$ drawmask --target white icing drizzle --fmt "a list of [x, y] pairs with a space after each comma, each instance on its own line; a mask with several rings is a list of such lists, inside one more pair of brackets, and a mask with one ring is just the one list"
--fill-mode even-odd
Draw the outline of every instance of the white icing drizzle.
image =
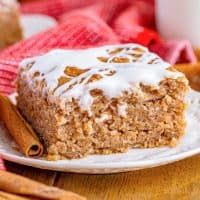
[[118, 108], [118, 114], [119, 116], [126, 117], [127, 111], [127, 104], [125, 103], [121, 103], [123, 104], [118, 104], [117, 110]]
[[[113, 98], [118, 97], [123, 94], [124, 91], [131, 92], [138, 89], [139, 84], [142, 83], [146, 85], [158, 86], [160, 81], [166, 78], [171, 78], [176, 79], [184, 74], [177, 72], [172, 72], [166, 69], [171, 66], [169, 64], [163, 61], [156, 55], [150, 52], [145, 48], [136, 44], [126, 44], [124, 45], [119, 45], [105, 46], [97, 48], [93, 48], [82, 50], [54, 50], [42, 56], [26, 59], [20, 65], [23, 70], [21, 75], [25, 77], [30, 85], [35, 89], [35, 82], [45, 80], [47, 86], [43, 88], [44, 95], [47, 91], [53, 93], [49, 98], [49, 100], [58, 99], [64, 104], [68, 101], [75, 99], [78, 101], [81, 108], [88, 111], [91, 114], [90, 108], [93, 102], [93, 98], [90, 92], [95, 89], [102, 90], [104, 95], [108, 98]], [[66, 66], [75, 66], [80, 69], [90, 69], [73, 78], [69, 81], [58, 87], [58, 79], [62, 76], [66, 76], [65, 71]], [[128, 63], [110, 63], [115, 57], [128, 59]], [[100, 75], [101, 79], [91, 82], [87, 82], [96, 74]], [[124, 115], [127, 107], [123, 106], [119, 110], [119, 115]], [[115, 54], [109, 53], [118, 48], [124, 48]], [[103, 62], [97, 58], [102, 57], [108, 58], [107, 62]], [[40, 76], [32, 78], [35, 72], [39, 72]], [[33, 63], [30, 69], [27, 67], [32, 63]], [[134, 53], [135, 57], [130, 54]], [[137, 51], [139, 47], [140, 51]]]
[[95, 118], [95, 122], [100, 123], [101, 123], [110, 119], [109, 115], [105, 114], [102, 114], [99, 118]]

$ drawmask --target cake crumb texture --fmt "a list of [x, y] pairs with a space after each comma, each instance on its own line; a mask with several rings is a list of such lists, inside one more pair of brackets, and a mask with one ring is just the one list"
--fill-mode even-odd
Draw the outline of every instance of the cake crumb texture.
[[[188, 82], [183, 74], [177, 72], [167, 64], [162, 62], [155, 54], [153, 61], [150, 53], [144, 48], [130, 43], [127, 47], [134, 48], [139, 48], [140, 56], [137, 55], [132, 61], [125, 59], [130, 57], [126, 55], [115, 56], [115, 63], [110, 62], [113, 58], [113, 56], [124, 50], [124, 45], [107, 47], [109, 46], [102, 47], [106, 51], [111, 50], [110, 57], [104, 54], [98, 53], [96, 57], [98, 66], [90, 65], [82, 66], [72, 65], [74, 61], [67, 60], [70, 66], [59, 63], [60, 69], [45, 68], [48, 72], [40, 71], [34, 65], [39, 65], [36, 58], [23, 62], [18, 78], [18, 93], [17, 104], [20, 111], [30, 123], [37, 132], [44, 143], [48, 153], [48, 159], [51, 160], [79, 158], [93, 154], [109, 154], [119, 152], [125, 152], [132, 148], [147, 148], [165, 146], [175, 146], [179, 141], [185, 130], [186, 123], [185, 118], [185, 112], [186, 106], [185, 99], [188, 89]], [[141, 63], [137, 59], [145, 54], [151, 58], [151, 59]], [[150, 72], [149, 69], [153, 70], [149, 75], [151, 79], [147, 82], [148, 77], [139, 73]], [[67, 54], [76, 54], [76, 51], [64, 52]], [[47, 62], [51, 64], [55, 68], [55, 64], [48, 60]], [[125, 81], [117, 83], [118, 78]], [[136, 71], [137, 74], [127, 75]], [[91, 53], [87, 59], [91, 59]], [[55, 75], [50, 76], [51, 72]], [[54, 53], [51, 55], [56, 57]]]

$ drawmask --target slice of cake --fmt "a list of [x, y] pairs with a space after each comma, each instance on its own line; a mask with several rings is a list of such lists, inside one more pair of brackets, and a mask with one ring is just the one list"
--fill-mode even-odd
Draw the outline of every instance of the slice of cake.
[[0, 0], [0, 42], [0, 49], [12, 44], [22, 39], [22, 30], [20, 25], [20, 21], [19, 8], [16, 0]]
[[185, 129], [185, 98], [188, 88], [188, 81], [182, 73], [176, 71], [156, 55], [150, 52], [144, 47], [134, 44], [106, 46], [82, 50], [55, 50], [41, 56], [24, 60], [21, 64], [18, 80], [18, 107], [21, 112], [37, 132], [44, 143], [48, 153], [48, 159], [52, 160], [68, 158], [79, 158], [91, 154], [108, 154], [118, 152], [124, 152], [131, 148], [144, 148], [164, 146], [174, 146], [184, 133]]

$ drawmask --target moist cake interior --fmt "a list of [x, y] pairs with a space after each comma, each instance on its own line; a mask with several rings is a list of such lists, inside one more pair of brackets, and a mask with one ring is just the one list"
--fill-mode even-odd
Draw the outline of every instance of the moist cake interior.
[[37, 132], [47, 149], [49, 160], [53, 160], [70, 158], [78, 158], [92, 154], [108, 154], [118, 152], [124, 152], [131, 148], [144, 148], [164, 146], [175, 146], [184, 133], [185, 129], [185, 110], [186, 106], [185, 99], [188, 89], [188, 82], [183, 74], [174, 70], [171, 66], [156, 55], [150, 52], [145, 48], [136, 44], [125, 44], [123, 45], [114, 45], [82, 50], [64, 50], [58, 49], [41, 56], [27, 59], [20, 64], [20, 70], [18, 78], [18, 95], [17, 104], [20, 111], [30, 123]]

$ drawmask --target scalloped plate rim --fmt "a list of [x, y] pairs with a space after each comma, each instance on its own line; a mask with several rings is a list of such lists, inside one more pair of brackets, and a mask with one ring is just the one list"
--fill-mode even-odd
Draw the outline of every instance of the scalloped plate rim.
[[[126, 167], [135, 168], [140, 168], [147, 167], [151, 165], [155, 165], [157, 166], [167, 163], [171, 163], [196, 155], [200, 153], [200, 146], [199, 148], [193, 149], [189, 151], [184, 152], [167, 157], [156, 159], [140, 161], [127, 161], [126, 163]], [[3, 159], [17, 163], [31, 166], [35, 167], [35, 164], [30, 163], [33, 162], [36, 160], [42, 164], [41, 166], [46, 167], [46, 164], [54, 165], [58, 165], [62, 164], [64, 166], [65, 164], [65, 160], [55, 161], [47, 161], [35, 158], [36, 159], [32, 158], [21, 157], [17, 155], [12, 155], [8, 153], [5, 153], [0, 150], [0, 155]], [[97, 164], [93, 163], [85, 164], [81, 164], [81, 169], [93, 169], [94, 167], [98, 169], [103, 169], [107, 167], [112, 168], [118, 169], [123, 167], [120, 165], [124, 164], [120, 162], [118, 163], [102, 163], [104, 164], [99, 163]], [[79, 168], [80, 170], [80, 164], [66, 163], [68, 165], [65, 167], [70, 168]], [[30, 161], [28, 165], [28, 163], [25, 164], [24, 161], [26, 162], [25, 160]], [[166, 159], [170, 157], [170, 161]], [[19, 160], [14, 160], [15, 158]]]

